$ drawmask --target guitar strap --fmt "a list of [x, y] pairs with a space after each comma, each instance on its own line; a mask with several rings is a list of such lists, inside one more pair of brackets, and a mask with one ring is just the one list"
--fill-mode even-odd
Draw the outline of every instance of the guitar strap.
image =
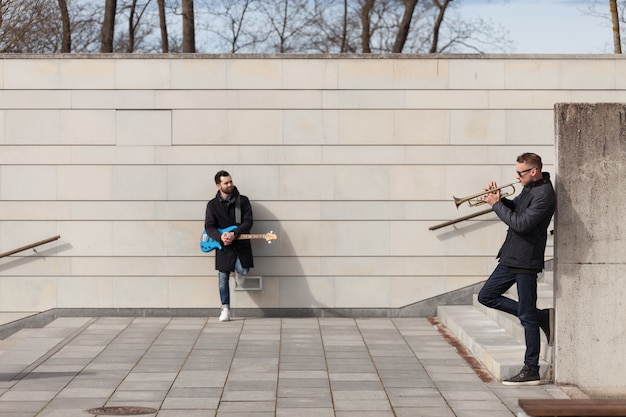
[[240, 198], [239, 195], [236, 199], [235, 206], [235, 210], [236, 224], [239, 225], [241, 224], [241, 205]]

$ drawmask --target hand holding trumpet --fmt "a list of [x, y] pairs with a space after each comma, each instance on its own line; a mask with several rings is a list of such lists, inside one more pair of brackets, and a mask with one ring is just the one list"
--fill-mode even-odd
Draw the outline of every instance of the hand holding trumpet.
[[483, 190], [487, 193], [483, 196], [483, 201], [491, 206], [500, 201], [501, 197], [501, 189], [497, 185], [495, 181], [491, 181], [485, 190]]

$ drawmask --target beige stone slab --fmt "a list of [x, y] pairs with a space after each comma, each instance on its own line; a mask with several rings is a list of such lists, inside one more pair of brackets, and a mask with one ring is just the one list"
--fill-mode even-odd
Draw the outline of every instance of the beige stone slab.
[[111, 59], [99, 59], [95, 60], [75, 59], [68, 59], [59, 61], [59, 70], [60, 76], [59, 87], [63, 89], [111, 89], [115, 88], [115, 71], [116, 69], [115, 60]]
[[[234, 280], [231, 279], [231, 304], [235, 309], [233, 314], [236, 318], [237, 311], [237, 307], [246, 308], [276, 308], [280, 306], [280, 279], [273, 276], [263, 275], [263, 291], [234, 291]], [[212, 306], [220, 306], [220, 301], [217, 278], [212, 280], [214, 284], [215, 292], [210, 298], [210, 302]]]
[[351, 220], [362, 220], [379, 219], [383, 217], [389, 220], [405, 220], [405, 203], [401, 201], [349, 201], [343, 200], [341, 201], [326, 201], [321, 203], [321, 218], [327, 220], [334, 220], [338, 221]]
[[335, 283], [336, 279], [334, 277], [298, 276], [284, 277], [280, 278], [280, 295], [279, 306], [282, 308], [316, 308], [333, 307], [335, 304]]
[[355, 276], [351, 277], [345, 277], [335, 280], [335, 308], [377, 308], [389, 305], [390, 299], [390, 281], [388, 276], [370, 277], [362, 277]]
[[155, 107], [161, 109], [195, 110], [218, 109], [235, 109], [241, 107], [240, 92], [236, 90], [159, 90], [154, 92]]
[[394, 70], [393, 74], [394, 88], [411, 90], [418, 89], [428, 90], [429, 89], [444, 89], [448, 88], [449, 82], [449, 61], [442, 59], [403, 59], [394, 61]]
[[393, 85], [394, 65], [392, 60], [379, 60], [371, 59], [359, 60], [342, 59], [337, 60], [338, 72], [338, 89], [392, 89]]
[[[207, 173], [214, 173], [224, 165], [230, 165], [237, 164], [240, 160], [239, 158], [240, 150], [237, 146], [217, 145], [211, 144], [210, 146], [198, 145], [174, 146], [165, 146], [154, 149], [155, 153], [155, 163], [168, 165], [189, 164], [200, 164], [206, 166]], [[173, 144], [177, 145], [178, 138], [176, 134], [173, 137]], [[215, 172], [212, 171], [215, 166]]]
[[[44, 220], [69, 220], [71, 216], [71, 203], [68, 201], [21, 201], [3, 201], [0, 205], [0, 218], [4, 221], [20, 220], [23, 221], [32, 221], [33, 219]], [[0, 168], [0, 177], [2, 174], [2, 168]]]
[[484, 256], [488, 254], [496, 254], [500, 247], [506, 229], [499, 223], [484, 222], [475, 227], [468, 230], [462, 229], [455, 229], [439, 233], [433, 233], [428, 230], [429, 223], [416, 221], [417, 222], [390, 222], [388, 234], [394, 237], [394, 242], [388, 255], [399, 256], [411, 256], [418, 253], [422, 256], [440, 256], [444, 254], [450, 256]]
[[57, 290], [55, 277], [21, 276], [17, 277], [4, 277], [0, 278], [0, 304], [2, 311], [44, 311], [55, 307], [56, 303]]
[[405, 276], [396, 276], [390, 277], [390, 303], [393, 307], [398, 308], [431, 298], [441, 294], [445, 294], [474, 284], [485, 280], [488, 275], [476, 276], [450, 276], [435, 274], [428, 276], [411, 277], [411, 272], [409, 270]]
[[[242, 166], [251, 165], [250, 170], [260, 169], [261, 174], [268, 172], [262, 167], [258, 165], [266, 163], [273, 165], [317, 165], [322, 163], [322, 147], [314, 145], [307, 145], [293, 146], [289, 145], [281, 146], [245, 146], [237, 148], [237, 160]], [[287, 121], [287, 125], [291, 123]], [[286, 129], [291, 128], [287, 126]]]
[[172, 127], [173, 131], [172, 136], [173, 144], [181, 145], [183, 144], [206, 145], [225, 144], [228, 140], [228, 110], [220, 109], [218, 110], [177, 110], [172, 112]]
[[309, 145], [332, 145], [339, 142], [339, 112], [331, 110], [284, 110], [284, 144], [304, 146]]
[[80, 273], [74, 272], [71, 276], [61, 277], [57, 279], [57, 288], [58, 294], [56, 308], [112, 308], [114, 304], [113, 299], [113, 277], [107, 276], [81, 276]]
[[113, 200], [166, 200], [168, 191], [168, 171], [166, 166], [133, 166], [120, 165], [112, 167], [111, 177], [112, 187], [111, 191]]
[[571, 100], [568, 102], [581, 103], [620, 103], [626, 101], [626, 91], [621, 89], [619, 90], [608, 90], [604, 91], [590, 90], [582, 90], [584, 91], [577, 90], [571, 91]]
[[19, 145], [44, 145], [59, 144], [61, 140], [61, 110], [4, 110], [4, 131], [5, 143]]
[[330, 146], [321, 148], [322, 157], [321, 162], [327, 165], [365, 165], [370, 164], [374, 165], [383, 164], [401, 164], [405, 162], [406, 146], [350, 146], [338, 145], [336, 146]]
[[283, 60], [281, 64], [282, 66], [282, 89], [303, 89], [324, 90], [337, 88], [337, 66], [336, 62], [323, 59], [308, 59], [304, 60]]
[[559, 87], [562, 89], [577, 89], [575, 90], [589, 89], [608, 90], [616, 88], [616, 72], [615, 61], [611, 60], [560, 60], [560, 83]]
[[168, 280], [169, 289], [168, 290], [168, 306], [172, 308], [206, 308], [213, 305], [215, 301], [215, 295], [220, 293], [216, 290], [217, 284], [217, 280], [213, 280], [206, 277], [191, 277], [180, 276], [176, 277], [170, 277]]
[[113, 110], [75, 110], [71, 111], [62, 111], [60, 115], [60, 135], [62, 144], [109, 145], [114, 145], [116, 140], [115, 133], [115, 127], [116, 115]]
[[57, 168], [57, 198], [64, 200], [107, 200], [112, 198], [112, 168], [109, 166], [61, 166]]
[[[554, 129], [554, 114], [553, 110], [506, 110], [506, 134], [505, 139], [506, 143], [526, 143], [528, 147], [534, 147], [534, 145], [546, 145], [554, 143], [555, 138]], [[512, 155], [511, 160], [514, 160], [516, 156]], [[550, 151], [547, 155], [552, 155]]]
[[489, 90], [454, 90], [412, 90], [406, 91], [406, 108], [411, 109], [482, 109], [489, 108], [491, 104], [489, 100]]
[[156, 96], [155, 92], [150, 90], [71, 90], [72, 104], [72, 108], [79, 109], [104, 109], [108, 110], [129, 109], [156, 109], [156, 103], [155, 105]]
[[449, 84], [450, 89], [457, 89], [461, 90], [468, 89], [502, 89], [505, 85], [505, 61], [496, 59], [491, 60], [477, 59], [463, 59], [459, 60], [449, 60], [449, 75], [450, 79]]
[[326, 109], [393, 109], [405, 107], [405, 92], [397, 90], [332, 90], [323, 92], [323, 107]]
[[506, 127], [506, 111], [502, 110], [452, 110], [450, 116], [450, 143], [458, 145], [461, 144], [479, 144], [483, 145], [487, 144], [494, 145], [500, 143], [505, 139]]
[[227, 61], [227, 88], [232, 89], [280, 89], [282, 82], [282, 65], [281, 60], [243, 59], [235, 59]]
[[154, 165], [157, 161], [156, 155], [159, 148], [150, 146], [125, 146], [121, 147], [117, 146], [71, 146], [71, 163], [77, 165]]
[[131, 111], [121, 110], [116, 112], [116, 144], [119, 146], [145, 146], [150, 145], [155, 146], [164, 145], [168, 145], [172, 143], [172, 118], [171, 111], [155, 110], [143, 110]]
[[260, 145], [279, 144], [283, 143], [284, 125], [284, 113], [279, 110], [229, 110], [227, 116], [227, 122], [228, 136], [227, 140], [229, 144], [250, 145]]
[[504, 62], [505, 78], [505, 88], [508, 90], [515, 90], [519, 89], [528, 90], [555, 90], [560, 88], [560, 74], [561, 66], [559, 60], [531, 59], [516, 59], [514, 60], [507, 60]]
[[52, 59], [17, 59], [15, 60], [4, 60], [2, 65], [3, 69], [3, 79], [4, 83], [3, 88], [8, 90], [17, 89], [27, 89], [31, 90], [44, 89], [55, 89], [60, 87], [60, 61]]
[[350, 144], [359, 144], [368, 145], [393, 143], [395, 124], [394, 117], [396, 113], [392, 110], [341, 110], [339, 113], [339, 143], [343, 145]]
[[171, 60], [154, 58], [156, 59], [123, 60], [114, 60], [115, 70], [115, 89], [164, 89], [171, 88]]
[[483, 256], [464, 256], [452, 255], [430, 256], [407, 256], [404, 263], [405, 269], [403, 273], [418, 277], [432, 277], [436, 276], [443, 277], [453, 277], [457, 276], [466, 277], [484, 277], [490, 274], [496, 265], [495, 253], [490, 253]]
[[4, 166], [0, 167], [0, 196], [2, 200], [55, 200], [57, 187], [57, 169], [53, 166], [39, 166], [18, 165], [14, 166]]
[[[376, 276], [385, 275], [392, 276], [404, 274], [406, 268], [405, 263], [409, 258], [381, 256], [334, 256], [328, 257], [320, 258], [321, 266], [321, 275], [328, 276], [368, 276], [372, 275]], [[371, 239], [370, 244], [375, 247], [378, 241]]]
[[227, 84], [227, 66], [228, 60], [222, 59], [171, 59], [171, 88], [179, 90], [214, 89], [225, 89]]
[[66, 109], [72, 106], [71, 96], [71, 91], [47, 90], [8, 90], [1, 93], [0, 98], [0, 108], [7, 109]]
[[165, 277], [113, 277], [112, 290], [112, 303], [114, 308], [147, 308], [168, 307], [169, 291], [168, 279]]
[[[3, 145], [0, 155], [0, 165], [42, 165], [69, 164], [72, 160], [72, 153], [73, 149], [69, 147], [58, 146], [50, 147], [45, 147], [34, 145], [21, 146], [7, 145]], [[0, 112], [0, 126], [2, 122], [2, 112]]]
[[496, 90], [488, 92], [489, 109], [527, 109], [548, 111], [553, 112], [554, 103], [559, 102], [568, 102], [572, 100], [573, 92], [569, 91], [549, 90], [550, 91], [524, 90]]
[[237, 104], [239, 108], [248, 109], [250, 108], [257, 109], [318, 109], [322, 107], [322, 102], [323, 92], [316, 90], [241, 90], [237, 92]]
[[[281, 199], [288, 200], [331, 200], [334, 198], [336, 191], [333, 186], [335, 182], [333, 177], [337, 174], [323, 166], [294, 166], [283, 166], [279, 167], [279, 171], [280, 175], [278, 185]], [[325, 184], [320, 188], [319, 184]]]

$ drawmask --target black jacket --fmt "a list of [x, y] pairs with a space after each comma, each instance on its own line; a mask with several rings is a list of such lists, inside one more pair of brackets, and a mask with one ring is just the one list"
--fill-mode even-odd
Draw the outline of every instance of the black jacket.
[[251, 243], [250, 239], [236, 240], [230, 245], [226, 246], [221, 242], [221, 234], [217, 229], [223, 229], [236, 224], [236, 216], [235, 212], [236, 200], [239, 197], [241, 210], [241, 222], [234, 231], [236, 238], [241, 234], [249, 234], [253, 224], [253, 217], [252, 208], [249, 199], [245, 196], [241, 195], [236, 187], [228, 200], [223, 199], [219, 190], [214, 198], [207, 203], [205, 218], [205, 230], [210, 237], [218, 242], [222, 243], [222, 250], [217, 249], [215, 256], [215, 269], [219, 271], [232, 272], [235, 268], [235, 263], [238, 256], [244, 268], [250, 268], [254, 267]]
[[544, 267], [544, 260], [547, 237], [547, 230], [556, 207], [556, 196], [551, 182], [549, 173], [543, 172], [543, 178], [525, 186], [520, 194], [512, 200], [502, 198], [500, 202], [493, 205], [493, 210], [502, 221], [509, 226], [505, 241], [498, 254], [499, 262], [507, 267], [540, 272]]

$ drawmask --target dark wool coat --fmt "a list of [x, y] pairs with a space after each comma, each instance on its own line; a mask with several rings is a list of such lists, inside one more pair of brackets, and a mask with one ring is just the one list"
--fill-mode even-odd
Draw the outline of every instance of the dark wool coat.
[[512, 200], [503, 198], [497, 203], [493, 205], [493, 210], [503, 222], [509, 226], [506, 238], [497, 256], [501, 264], [511, 268], [541, 271], [544, 267], [544, 260], [547, 237], [547, 230], [556, 207], [556, 195], [550, 179], [549, 173], [543, 172], [543, 178], [525, 186], [520, 194]]
[[246, 234], [250, 233], [253, 223], [253, 217], [252, 208], [249, 199], [245, 196], [241, 195], [236, 187], [228, 200], [223, 199], [219, 190], [214, 198], [207, 203], [205, 218], [205, 229], [208, 235], [213, 239], [222, 244], [222, 249], [215, 250], [215, 269], [219, 271], [232, 272], [235, 270], [235, 263], [238, 256], [240, 260], [243, 268], [250, 268], [254, 267], [251, 243], [250, 239], [235, 240], [231, 245], [225, 246], [221, 240], [221, 234], [217, 229], [222, 229], [236, 224], [235, 205], [236, 199], [239, 198], [241, 210], [241, 222], [234, 231], [236, 238], [241, 234]]

